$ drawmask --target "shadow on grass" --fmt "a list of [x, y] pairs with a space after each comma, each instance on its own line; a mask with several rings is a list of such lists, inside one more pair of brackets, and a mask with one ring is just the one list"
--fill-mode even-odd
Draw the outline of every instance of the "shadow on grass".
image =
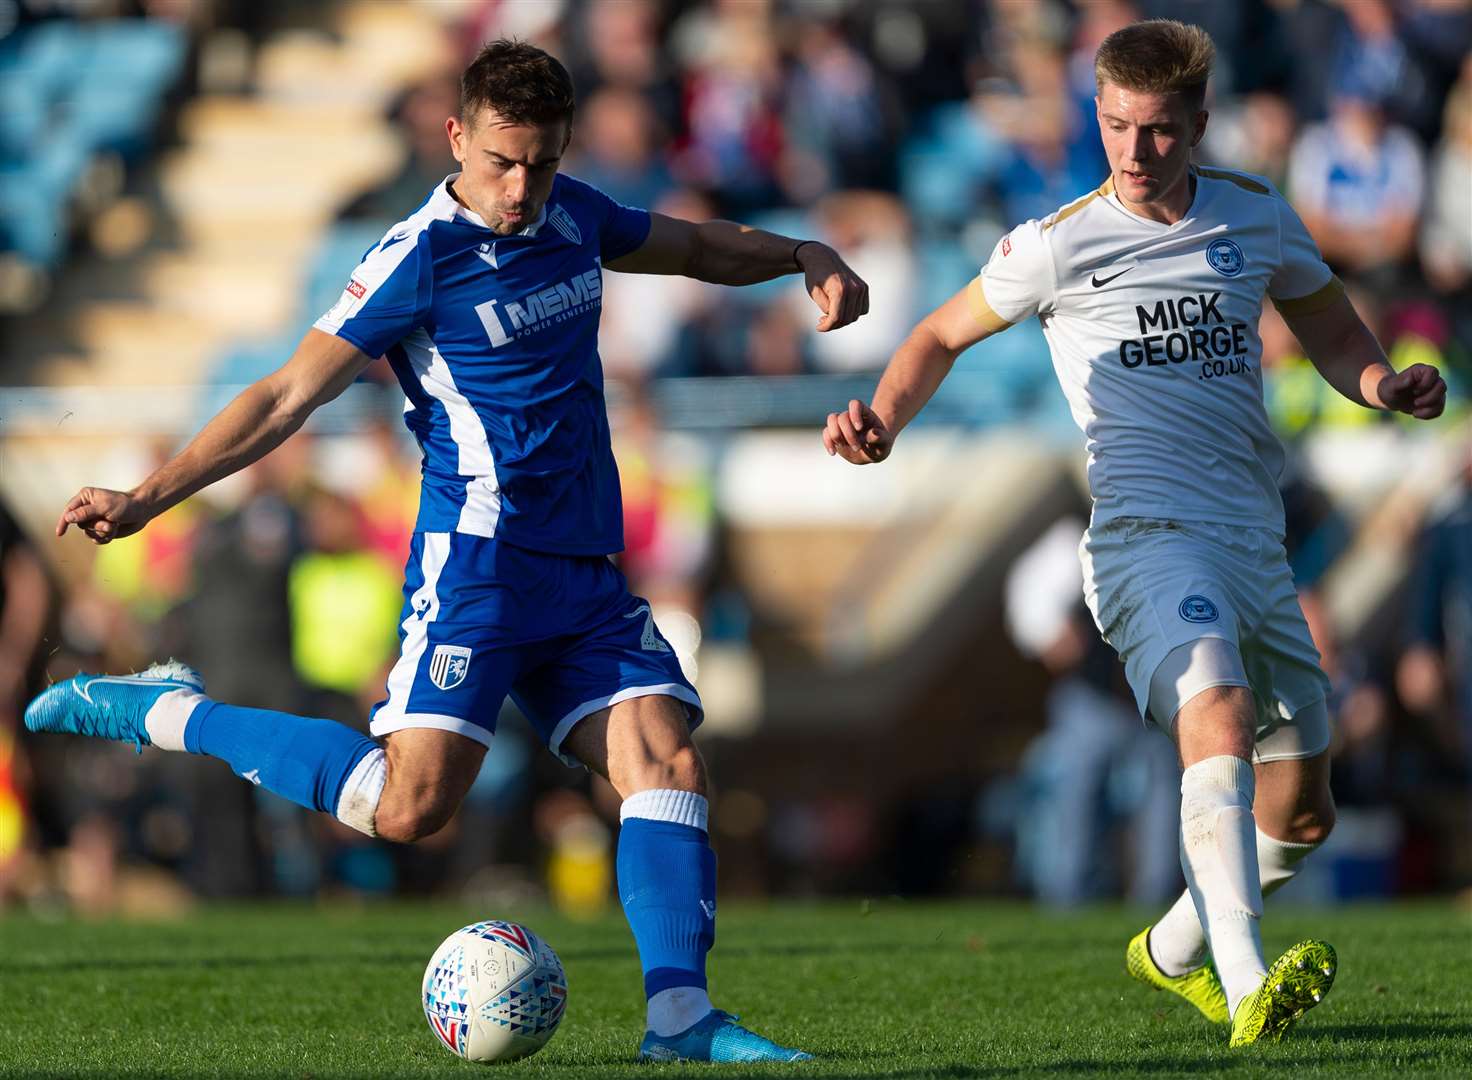
[[[223, 968], [235, 969], [322, 966], [393, 965], [426, 962], [429, 952], [344, 953], [329, 952], [278, 954], [123, 957], [94, 956], [88, 959], [0, 961], [0, 975], [100, 971], [107, 972]], [[723, 958], [792, 958], [810, 956], [831, 956], [856, 953], [873, 954], [874, 942], [844, 944], [740, 945], [722, 947], [718, 955]], [[558, 950], [565, 963], [634, 959], [636, 955], [631, 941], [627, 946], [604, 948]], [[907, 952], [950, 951], [958, 947], [955, 942], [938, 942], [905, 945]]]

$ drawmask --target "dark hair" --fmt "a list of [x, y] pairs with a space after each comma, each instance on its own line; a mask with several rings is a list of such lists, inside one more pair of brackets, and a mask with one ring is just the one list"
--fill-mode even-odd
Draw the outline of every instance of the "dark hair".
[[503, 121], [515, 124], [546, 124], [563, 120], [571, 125], [575, 109], [575, 96], [571, 78], [565, 67], [547, 52], [524, 41], [502, 38], [486, 44], [463, 73], [460, 84], [460, 121], [468, 126], [475, 121], [481, 108], [489, 108]]

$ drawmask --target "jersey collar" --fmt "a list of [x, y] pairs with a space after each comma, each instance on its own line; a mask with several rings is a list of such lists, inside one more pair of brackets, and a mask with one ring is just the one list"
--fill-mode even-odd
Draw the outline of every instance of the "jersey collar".
[[[452, 221], [458, 218], [477, 227], [490, 231], [488, 226], [480, 215], [461, 204], [450, 192], [449, 185], [460, 177], [461, 173], [457, 172], [447, 176], [443, 182], [437, 187], [431, 201], [437, 219]], [[535, 237], [547, 218], [548, 207], [545, 202], [537, 217], [515, 233], [500, 237], [506, 239], [516, 236]]]

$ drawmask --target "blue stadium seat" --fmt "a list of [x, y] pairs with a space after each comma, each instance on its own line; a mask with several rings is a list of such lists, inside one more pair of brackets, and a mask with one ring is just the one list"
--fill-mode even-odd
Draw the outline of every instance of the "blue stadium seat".
[[325, 235], [307, 271], [303, 296], [303, 310], [298, 314], [305, 328], [338, 300], [352, 271], [369, 249], [381, 240], [390, 222], [376, 223], [347, 222], [333, 226]]

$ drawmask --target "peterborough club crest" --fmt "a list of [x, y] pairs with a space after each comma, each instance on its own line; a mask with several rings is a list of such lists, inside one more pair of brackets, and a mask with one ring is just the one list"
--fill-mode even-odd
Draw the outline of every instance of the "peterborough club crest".
[[438, 645], [433, 652], [429, 667], [430, 678], [434, 685], [442, 690], [451, 690], [461, 684], [466, 676], [472, 652], [471, 648], [452, 645]]

